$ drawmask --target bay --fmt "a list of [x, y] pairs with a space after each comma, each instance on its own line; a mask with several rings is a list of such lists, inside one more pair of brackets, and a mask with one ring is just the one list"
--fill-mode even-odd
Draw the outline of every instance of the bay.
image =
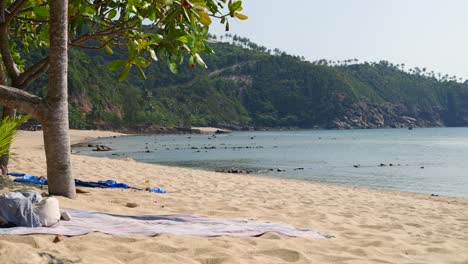
[[327, 130], [244, 132], [234, 132], [230, 134], [204, 135], [162, 135], [128, 136], [113, 138], [98, 139], [89, 143], [106, 145], [114, 150], [107, 152], [97, 152], [88, 147], [74, 148], [74, 152], [85, 155], [117, 158], [130, 157], [137, 161], [210, 170], [248, 170], [257, 175], [262, 175], [285, 178], [290, 178], [345, 185], [451, 196], [468, 198], [468, 128], [417, 128], [413, 129]]

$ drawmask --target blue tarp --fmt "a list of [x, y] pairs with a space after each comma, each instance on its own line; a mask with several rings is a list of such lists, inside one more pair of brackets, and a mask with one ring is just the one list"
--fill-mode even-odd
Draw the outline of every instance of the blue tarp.
[[[75, 185], [78, 186], [88, 187], [95, 188], [115, 188], [134, 189], [141, 190], [143, 189], [132, 187], [125, 183], [120, 183], [113, 180], [97, 181], [98, 182], [87, 181], [83, 181], [75, 178]], [[41, 185], [47, 185], [47, 181], [44, 177], [40, 177], [28, 174], [20, 173], [10, 173], [7, 175], [11, 176], [16, 177], [15, 182], [23, 182], [36, 184]], [[154, 188], [150, 188], [144, 189], [150, 192], [157, 193], [166, 193], [166, 191], [161, 188], [157, 187], [152, 187]]]

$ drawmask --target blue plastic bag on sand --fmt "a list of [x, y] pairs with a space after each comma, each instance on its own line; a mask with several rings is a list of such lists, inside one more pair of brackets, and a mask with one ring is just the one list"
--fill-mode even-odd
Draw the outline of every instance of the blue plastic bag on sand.
[[150, 192], [155, 193], [165, 193], [167, 192], [163, 189], [158, 187], [152, 187], [154, 188], [150, 188], [146, 189]]
[[25, 176], [16, 176], [17, 178], [13, 181], [18, 182], [31, 183], [39, 185], [47, 185], [47, 181], [45, 178], [31, 175], [27, 174], [23, 175]]

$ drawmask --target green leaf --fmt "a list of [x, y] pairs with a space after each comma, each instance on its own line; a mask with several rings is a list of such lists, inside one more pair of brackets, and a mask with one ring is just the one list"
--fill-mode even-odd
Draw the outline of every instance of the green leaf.
[[111, 20], [112, 19], [117, 15], [117, 10], [114, 9], [110, 11], [107, 16], [107, 19]]
[[247, 20], [248, 18], [248, 16], [238, 13], [235, 13], [234, 16], [241, 20]]
[[176, 38], [183, 43], [188, 43], [188, 38], [186, 36], [183, 36]]
[[114, 71], [120, 68], [126, 64], [128, 62], [124, 60], [116, 60], [112, 62], [108, 65], [108, 69], [112, 71]]
[[230, 2], [228, 5], [229, 10], [231, 14], [233, 14], [237, 11], [241, 11], [239, 9], [243, 8], [242, 7], [242, 1], [233, 1], [235, 2]]
[[146, 79], [146, 76], [142, 68], [137, 64], [136, 63], [136, 67], [139, 73], [142, 78]]
[[168, 60], [168, 65], [171, 72], [175, 74], [177, 73], [177, 64], [175, 62], [171, 61]]
[[48, 19], [49, 15], [49, 9], [44, 6], [34, 6], [33, 9], [33, 11], [38, 18], [43, 19]]
[[87, 15], [91, 15], [91, 16], [96, 14], [96, 9], [95, 9], [91, 6], [87, 6], [84, 8], [84, 12], [83, 10], [82, 14]]
[[130, 71], [132, 67], [132, 64], [128, 63], [123, 70], [119, 76], [118, 81], [121, 82], [125, 81], [127, 78]]
[[105, 47], [106, 52], [111, 55], [115, 53], [113, 51], [107, 44]]
[[198, 14], [200, 15], [200, 19], [199, 19], [202, 24], [206, 26], [209, 26], [212, 22], [212, 21], [207, 12], [203, 11], [199, 11]]
[[150, 63], [145, 60], [145, 59], [141, 57], [138, 57], [134, 59], [133, 62], [135, 64], [141, 67], [148, 67]]

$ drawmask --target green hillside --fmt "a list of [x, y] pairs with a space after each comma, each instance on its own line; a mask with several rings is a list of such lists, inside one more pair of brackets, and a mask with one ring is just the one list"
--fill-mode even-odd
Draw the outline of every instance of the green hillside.
[[[125, 58], [120, 54], [109, 55], [103, 52], [74, 50], [70, 52], [69, 76], [70, 116], [71, 126], [75, 128], [103, 128], [107, 129], [153, 127], [219, 126], [233, 128], [256, 127], [339, 128], [358, 128], [421, 126], [464, 126], [468, 124], [468, 85], [446, 76], [438, 77], [434, 74], [416, 69], [409, 72], [402, 70], [400, 65], [393, 65], [385, 61], [378, 63], [358, 63], [353, 60], [331, 63], [324, 60], [312, 63], [276, 50], [272, 52], [245, 39], [234, 36], [231, 40], [237, 44], [217, 43], [210, 45], [217, 54], [203, 56], [209, 69], [191, 68], [184, 62], [179, 67], [177, 75], [172, 73], [164, 62], [156, 63], [146, 69], [146, 80], [133, 71], [126, 82], [119, 83], [115, 72], [108, 71], [107, 66], [112, 60]], [[34, 89], [38, 94], [46, 88], [45, 78], [35, 83]]]

